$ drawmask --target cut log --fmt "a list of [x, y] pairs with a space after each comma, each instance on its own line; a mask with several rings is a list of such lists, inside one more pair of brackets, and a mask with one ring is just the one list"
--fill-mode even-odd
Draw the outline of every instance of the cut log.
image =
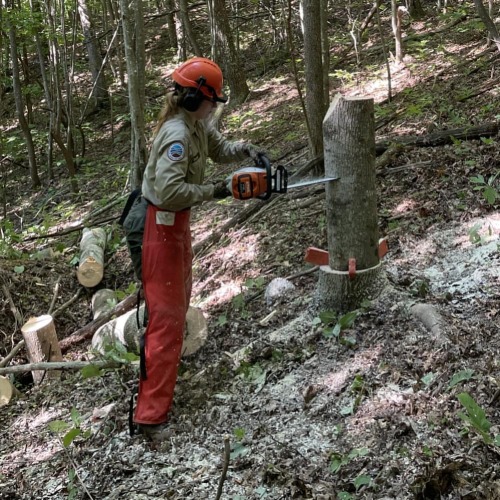
[[[139, 339], [144, 331], [143, 325], [144, 315], [144, 305], [137, 310], [132, 310], [112, 320], [98, 329], [92, 339], [92, 347], [97, 351], [101, 353], [105, 353], [105, 346], [119, 343], [129, 351], [139, 355]], [[193, 354], [200, 349], [206, 340], [208, 332], [207, 323], [201, 311], [197, 308], [190, 306], [186, 318], [185, 334], [182, 351], [183, 357]]]
[[11, 402], [12, 398], [13, 399], [21, 394], [13, 385], [7, 377], [0, 376], [0, 407], [7, 405]]
[[137, 302], [137, 294], [133, 294], [124, 299], [111, 310], [104, 313], [69, 336], [61, 340], [60, 347], [62, 352], [66, 352], [70, 347], [92, 338], [92, 337], [99, 327], [107, 323], [115, 316], [119, 316], [123, 314], [136, 306]]
[[[21, 328], [29, 359], [31, 363], [36, 363], [48, 361], [62, 361], [62, 356], [52, 316], [48, 315], [42, 315], [42, 316], [30, 318]], [[46, 375], [43, 371], [32, 371], [35, 384], [40, 384]], [[49, 378], [60, 378], [60, 372], [51, 372]]]
[[77, 272], [77, 276], [80, 283], [87, 288], [91, 288], [99, 284], [103, 277], [104, 269], [104, 253], [106, 245], [106, 241], [107, 237], [106, 232], [103, 228], [93, 228], [95, 229], [84, 228], [80, 245], [80, 262]]
[[93, 316], [94, 321], [102, 315], [107, 313], [113, 309], [116, 305], [116, 295], [114, 291], [110, 289], [101, 289], [96, 292], [92, 297], [91, 304], [92, 306]]

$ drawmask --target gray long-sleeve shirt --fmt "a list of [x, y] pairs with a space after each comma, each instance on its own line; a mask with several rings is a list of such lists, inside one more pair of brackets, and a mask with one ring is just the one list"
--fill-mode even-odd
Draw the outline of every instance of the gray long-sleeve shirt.
[[244, 143], [228, 141], [213, 126], [202, 121], [193, 120], [193, 116], [181, 109], [178, 114], [164, 123], [154, 140], [144, 175], [142, 186], [142, 193], [150, 202], [162, 209], [170, 211], [179, 211], [213, 199], [214, 185], [203, 185], [207, 157], [221, 163], [242, 160], [248, 157], [247, 152], [248, 145]]

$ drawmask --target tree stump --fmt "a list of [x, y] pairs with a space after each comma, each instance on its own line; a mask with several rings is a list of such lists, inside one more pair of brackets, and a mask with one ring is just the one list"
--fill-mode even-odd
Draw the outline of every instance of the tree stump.
[[321, 266], [317, 292], [317, 304], [321, 309], [347, 312], [358, 308], [365, 299], [375, 298], [379, 294], [384, 282], [379, 261], [378, 250], [379, 239], [375, 182], [376, 177], [375, 162], [375, 132], [373, 99], [363, 98], [347, 98], [337, 95], [332, 102], [323, 123], [325, 156], [325, 175], [340, 179], [326, 185], [326, 207], [328, 238], [329, 266]]
[[106, 245], [107, 236], [104, 228], [93, 228], [95, 229], [84, 228], [80, 245], [80, 262], [77, 272], [77, 276], [80, 283], [87, 288], [91, 288], [99, 284], [103, 277], [104, 271], [104, 253]]
[[[27, 351], [30, 363], [36, 363], [50, 361], [62, 361], [62, 356], [52, 316], [48, 315], [42, 315], [42, 316], [30, 318], [21, 328]], [[37, 370], [32, 372], [33, 378], [36, 385], [40, 384], [44, 378], [60, 378], [61, 371], [47, 372]]]

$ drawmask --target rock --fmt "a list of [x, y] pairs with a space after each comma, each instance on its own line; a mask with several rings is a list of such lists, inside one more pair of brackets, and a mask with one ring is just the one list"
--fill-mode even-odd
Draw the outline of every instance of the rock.
[[281, 299], [285, 298], [295, 289], [295, 285], [288, 280], [283, 278], [275, 278], [270, 282], [266, 288], [265, 292], [265, 296], [266, 304], [269, 306], [277, 302]]

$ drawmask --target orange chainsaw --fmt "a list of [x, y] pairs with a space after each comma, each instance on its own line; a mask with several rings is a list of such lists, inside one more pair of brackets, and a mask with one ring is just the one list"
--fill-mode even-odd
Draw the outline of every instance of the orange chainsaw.
[[235, 172], [230, 178], [228, 183], [230, 191], [235, 199], [244, 200], [255, 198], [266, 200], [270, 198], [273, 193], [286, 193], [291, 189], [337, 180], [339, 178], [328, 177], [326, 178], [307, 180], [288, 185], [288, 173], [285, 167], [279, 165], [273, 173], [269, 159], [263, 154], [259, 153], [255, 161], [256, 166], [243, 168]]

